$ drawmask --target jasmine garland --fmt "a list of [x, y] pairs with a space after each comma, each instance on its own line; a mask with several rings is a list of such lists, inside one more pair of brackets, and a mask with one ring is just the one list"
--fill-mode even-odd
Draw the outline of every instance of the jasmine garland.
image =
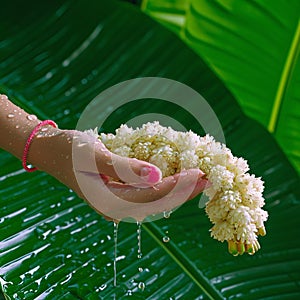
[[[141, 128], [134, 129], [124, 125], [116, 130], [116, 134], [102, 134], [98, 137], [110, 151], [122, 156], [135, 158], [153, 163], [161, 169], [164, 178], [177, 173], [184, 169], [197, 168], [202, 170], [212, 185], [204, 191], [210, 200], [206, 203], [206, 212], [213, 226], [210, 230], [212, 237], [222, 242], [227, 241], [230, 254], [236, 255], [245, 253], [254, 254], [260, 247], [257, 237], [266, 234], [264, 224], [269, 214], [261, 208], [264, 206], [264, 199], [262, 194], [264, 189], [264, 183], [261, 179], [249, 174], [249, 167], [246, 160], [233, 156], [230, 149], [223, 144], [216, 142], [212, 136], [208, 135], [201, 137], [192, 132], [182, 132], [176, 131], [169, 127], [163, 127], [157, 122], [144, 124]], [[90, 133], [98, 135], [97, 131], [90, 130]]]

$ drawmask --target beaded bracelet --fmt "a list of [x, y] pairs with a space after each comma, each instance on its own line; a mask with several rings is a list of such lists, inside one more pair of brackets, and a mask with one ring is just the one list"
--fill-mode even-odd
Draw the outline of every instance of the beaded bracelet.
[[45, 120], [41, 122], [40, 122], [33, 130], [27, 140], [25, 146], [22, 159], [22, 164], [24, 169], [28, 172], [32, 172], [38, 169], [35, 167], [30, 168], [30, 167], [27, 166], [27, 159], [30, 146], [33, 139], [35, 135], [40, 129], [42, 126], [46, 125], [50, 125], [56, 128], [58, 127], [56, 123], [54, 121], [50, 120]]

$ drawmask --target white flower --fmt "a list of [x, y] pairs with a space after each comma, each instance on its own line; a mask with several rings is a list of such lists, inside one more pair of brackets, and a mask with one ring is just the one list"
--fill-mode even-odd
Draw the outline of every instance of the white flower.
[[222, 242], [234, 239], [234, 227], [229, 223], [225, 221], [217, 223], [210, 229], [211, 233], [211, 236], [218, 240]]
[[255, 225], [250, 223], [245, 226], [240, 226], [236, 228], [236, 239], [242, 243], [251, 244], [255, 243], [257, 240], [257, 236], [256, 234], [257, 230]]
[[185, 169], [198, 168], [199, 164], [199, 159], [194, 150], [184, 150], [183, 152], [179, 153], [180, 167], [181, 170]]
[[99, 134], [98, 133], [98, 128], [97, 127], [94, 129], [90, 129], [85, 131], [85, 133], [86, 133], [91, 136], [97, 138], [98, 138]]
[[227, 219], [228, 213], [230, 209], [225, 205], [227, 204], [223, 202], [220, 197], [215, 197], [215, 198], [209, 201], [206, 206], [206, 211], [211, 222], [215, 224], [216, 223], [221, 223]]
[[[201, 137], [191, 131], [185, 132], [176, 131], [169, 127], [163, 127], [157, 122], [143, 124], [141, 128], [132, 129], [125, 125], [116, 130], [116, 134], [101, 134], [99, 138], [109, 150], [119, 155], [137, 158], [157, 165], [161, 170], [164, 177], [177, 173], [184, 169], [197, 168], [202, 170], [212, 185], [203, 192], [210, 198], [206, 205], [206, 212], [210, 220], [214, 225], [211, 230], [211, 236], [220, 241], [227, 241], [229, 250], [234, 256], [246, 252], [253, 255], [260, 247], [257, 239], [257, 235], [265, 235], [264, 223], [267, 219], [268, 213], [262, 209], [264, 202], [263, 194], [264, 184], [261, 179], [249, 174], [249, 166], [245, 159], [233, 156], [230, 149], [215, 140], [212, 136], [208, 135]], [[97, 131], [90, 131], [89, 135], [96, 135]]]
[[216, 165], [212, 167], [207, 175], [207, 178], [213, 183], [214, 189], [218, 191], [221, 190], [227, 190], [232, 188], [233, 186], [234, 174], [226, 169], [226, 167], [220, 165]]
[[254, 224], [255, 224], [258, 229], [263, 228], [264, 228], [264, 223], [267, 219], [268, 217], [268, 213], [262, 209], [258, 207], [253, 210], [250, 211], [251, 216]]
[[237, 227], [247, 225], [251, 223], [251, 219], [250, 210], [248, 207], [244, 206], [239, 206], [238, 208], [231, 210], [229, 214], [228, 215], [228, 221], [237, 228]]

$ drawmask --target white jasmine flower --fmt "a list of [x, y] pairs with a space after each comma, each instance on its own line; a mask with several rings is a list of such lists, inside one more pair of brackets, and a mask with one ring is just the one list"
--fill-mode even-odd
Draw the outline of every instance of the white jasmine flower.
[[239, 191], [227, 190], [220, 195], [220, 201], [223, 203], [224, 207], [228, 207], [228, 210], [232, 210], [236, 209], [241, 205], [242, 201], [241, 195]]
[[219, 196], [218, 194], [217, 196], [208, 202], [206, 207], [206, 211], [211, 222], [214, 223], [221, 223], [227, 219], [228, 213], [230, 209], [225, 205], [227, 204], [223, 202]]
[[99, 134], [98, 133], [98, 128], [97, 127], [94, 129], [89, 129], [84, 132], [91, 136], [97, 138], [98, 138]]
[[230, 240], [234, 239], [234, 227], [229, 223], [225, 221], [221, 222], [219, 222], [214, 225], [210, 230], [211, 232], [211, 236], [220, 241], [223, 242], [226, 240]]
[[252, 244], [256, 242], [257, 241], [256, 234], [257, 230], [254, 224], [253, 224], [250, 223], [245, 226], [238, 226], [236, 229], [236, 236], [237, 240], [243, 243]]
[[[260, 229], [264, 230], [264, 223], [267, 219], [268, 217], [268, 213], [262, 209], [258, 207], [250, 211], [251, 216], [254, 224], [255, 224], [258, 229]], [[261, 236], [262, 235], [261, 232], [260, 232]]]
[[234, 174], [226, 169], [226, 167], [219, 165], [214, 165], [216, 166], [212, 166], [207, 174], [207, 178], [213, 183], [214, 187], [214, 189], [218, 191], [220, 190], [224, 190], [231, 189], [233, 185]]
[[[184, 169], [197, 168], [202, 170], [212, 185], [204, 191], [210, 200], [206, 203], [206, 212], [213, 225], [210, 231], [212, 237], [222, 242], [227, 240], [229, 252], [235, 255], [246, 253], [253, 254], [260, 249], [257, 239], [257, 235], [266, 235], [264, 224], [269, 214], [262, 209], [264, 202], [263, 194], [264, 184], [261, 179], [249, 174], [249, 166], [245, 159], [233, 156], [229, 148], [213, 139], [209, 134], [201, 137], [191, 131], [185, 132], [178, 132], [169, 127], [163, 127], [157, 122], [143, 124], [141, 128], [132, 129], [125, 125], [116, 130], [116, 134], [101, 134], [99, 138], [109, 150], [122, 156], [132, 157], [152, 163], [160, 168], [164, 178], [177, 173]], [[88, 130], [89, 135], [98, 135], [97, 130]]]
[[199, 166], [199, 158], [196, 154], [194, 150], [186, 150], [181, 153], [179, 153], [180, 167], [181, 170], [185, 169], [198, 168]]
[[115, 149], [114, 152], [116, 154], [120, 156], [126, 157], [130, 157], [132, 149], [131, 151], [131, 148], [128, 146], [124, 145], [120, 147]]
[[249, 225], [251, 223], [251, 219], [250, 210], [248, 207], [244, 206], [239, 206], [239, 207], [233, 210], [232, 209], [228, 215], [228, 221], [232, 224], [237, 228], [237, 227], [245, 225]]

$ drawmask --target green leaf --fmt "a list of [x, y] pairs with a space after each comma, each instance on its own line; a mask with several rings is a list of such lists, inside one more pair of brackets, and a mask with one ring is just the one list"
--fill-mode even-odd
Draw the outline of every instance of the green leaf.
[[185, 1], [185, 9], [180, 13], [181, 22], [175, 30], [172, 22], [168, 21], [167, 16], [177, 8], [179, 2], [169, 3], [169, 10], [154, 0], [143, 1], [143, 10], [158, 20], [162, 20], [169, 28], [174, 30], [179, 36], [205, 60], [233, 93], [247, 115], [257, 120], [267, 128], [274, 136], [285, 152], [296, 169], [300, 172], [300, 133], [299, 129], [300, 109], [299, 87], [300, 67], [299, 59], [300, 37], [300, 2], [296, 0], [287, 2], [279, 0], [273, 1], [211, 1], [199, 0]]
[[167, 0], [163, 1], [157, 0], [144, 0], [141, 5], [141, 9], [149, 15], [178, 34], [180, 34], [185, 22], [185, 14], [189, 7], [190, 0]]
[[[113, 287], [113, 224], [107, 222], [72, 192], [47, 174], [39, 172], [25, 174], [19, 161], [4, 151], [0, 151], [0, 274], [1, 284], [6, 296], [15, 299], [123, 299], [133, 293], [133, 299], [236, 299], [297, 299], [300, 295], [299, 256], [300, 252], [299, 227], [299, 177], [271, 136], [261, 125], [245, 116], [230, 93], [203, 61], [172, 34], [143, 14], [137, 8], [125, 3], [111, 1], [56, 1], [47, 2], [35, 1], [24, 2], [11, 1], [0, 12], [0, 92], [8, 94], [16, 103], [42, 118], [51, 118], [62, 128], [74, 128], [82, 111], [97, 94], [119, 82], [138, 77], [166, 77], [186, 84], [202, 94], [216, 113], [223, 127], [227, 144], [236, 155], [246, 157], [254, 174], [263, 177], [266, 183], [266, 208], [271, 216], [267, 224], [267, 236], [260, 240], [262, 248], [255, 256], [232, 257], [227, 251], [226, 246], [210, 238], [208, 230], [211, 226], [203, 210], [199, 208], [197, 199], [185, 204], [168, 218], [143, 225], [142, 240], [143, 259], [137, 260], [136, 224], [121, 223], [118, 236], [118, 287]], [[148, 111], [166, 113], [188, 128], [200, 132], [192, 117], [163, 102], [147, 99], [139, 106], [131, 105], [125, 106], [112, 114], [105, 126], [105, 131], [114, 131], [121, 123]], [[162, 239], [167, 230], [171, 241], [163, 244]], [[146, 286], [143, 292], [138, 287], [138, 282], [144, 282]], [[20, 12], [14, 8], [22, 5]], [[143, 268], [143, 272], [138, 271], [139, 266]]]

